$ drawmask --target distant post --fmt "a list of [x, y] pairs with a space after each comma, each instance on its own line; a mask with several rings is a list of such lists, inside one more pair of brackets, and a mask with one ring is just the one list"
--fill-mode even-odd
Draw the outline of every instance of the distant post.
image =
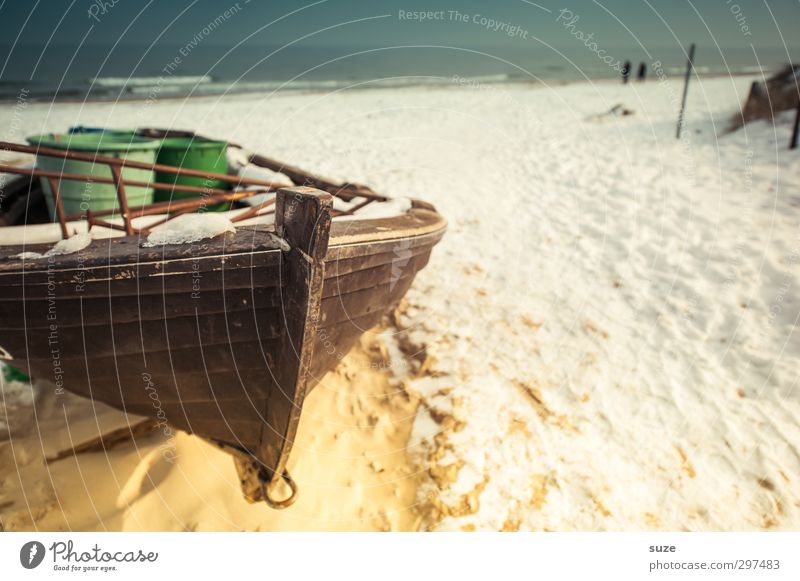
[[790, 149], [796, 149], [798, 144], [798, 134], [800, 126], [800, 99], [798, 102], [792, 136], [790, 143]]
[[684, 87], [681, 105], [677, 125], [676, 138], [680, 139], [683, 123], [684, 112], [688, 91], [688, 87], [693, 66], [695, 48], [695, 44], [691, 43], [689, 50], [686, 73], [685, 74]]

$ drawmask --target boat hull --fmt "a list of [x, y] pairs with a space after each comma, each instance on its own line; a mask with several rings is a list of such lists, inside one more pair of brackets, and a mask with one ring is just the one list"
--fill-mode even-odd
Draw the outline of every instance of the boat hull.
[[301, 243], [263, 226], [240, 227], [237, 232], [191, 245], [145, 249], [135, 237], [97, 240], [83, 253], [33, 261], [4, 260], [0, 272], [0, 346], [10, 364], [28, 373], [35, 380], [97, 400], [129, 413], [141, 414], [215, 442], [259, 461], [272, 475], [284, 472], [305, 395], [343, 358], [363, 332], [376, 325], [405, 294], [444, 232], [445, 223], [436, 213], [423, 207], [393, 219], [334, 223], [317, 262], [308, 259]]

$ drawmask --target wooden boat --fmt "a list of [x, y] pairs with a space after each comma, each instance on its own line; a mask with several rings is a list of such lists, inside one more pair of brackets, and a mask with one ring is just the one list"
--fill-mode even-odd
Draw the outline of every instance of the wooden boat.
[[[34, 260], [20, 259], [20, 252], [44, 252], [53, 244], [0, 246], [0, 356], [35, 379], [105, 403], [126, 412], [149, 416], [218, 444], [235, 457], [244, 492], [251, 501], [263, 500], [276, 509], [288, 506], [296, 499], [297, 487], [286, 468], [304, 401], [310, 390], [338, 363], [365, 330], [372, 328], [403, 297], [446, 229], [445, 221], [430, 204], [415, 200], [405, 214], [387, 218], [334, 220], [333, 197], [365, 204], [386, 199], [363, 186], [337, 183], [254, 154], [249, 161], [281, 172], [295, 182], [286, 186], [227, 176], [212, 176], [242, 183], [254, 191], [277, 190], [273, 224], [241, 225], [233, 232], [189, 245], [141, 246], [143, 229], [134, 228], [135, 218], [165, 211], [159, 204], [127, 209], [120, 168], [139, 164], [92, 155], [93, 162], [108, 164], [119, 194], [121, 223], [104, 220], [108, 212], [82, 216], [92, 229], [112, 228], [120, 236], [96, 240], [80, 252]], [[99, 180], [88, 176], [46, 175], [36, 170], [4, 165], [0, 171], [24, 176], [6, 190], [35, 200], [40, 176], [51, 181], [58, 209], [60, 179]], [[79, 217], [58, 212], [61, 232], [68, 237]], [[240, 198], [243, 192], [213, 191], [204, 203]], [[37, 155], [76, 156], [80, 153], [39, 149]], [[31, 147], [2, 143], [0, 149], [32, 153]], [[25, 222], [19, 211], [5, 214], [12, 224]], [[27, 227], [10, 225], [0, 229], [10, 233]], [[202, 174], [170, 167], [174, 173]], [[282, 487], [284, 499], [274, 498]], [[151, 137], [166, 134], [149, 130]], [[291, 490], [277, 484], [282, 479]]]

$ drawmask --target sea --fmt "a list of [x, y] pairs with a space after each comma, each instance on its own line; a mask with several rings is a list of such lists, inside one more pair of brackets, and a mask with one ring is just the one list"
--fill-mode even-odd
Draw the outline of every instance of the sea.
[[[201, 45], [187, 50], [187, 45], [86, 45], [78, 52], [51, 44], [44, 53], [39, 46], [21, 44], [4, 48], [8, 57], [0, 75], [0, 101], [16, 101], [22, 93], [27, 100], [66, 101], [101, 100], [141, 100], [245, 93], [249, 92], [361, 90], [424, 85], [446, 85], [468, 81], [486, 83], [555, 82], [619, 78], [621, 69], [628, 60], [634, 77], [642, 64], [651, 79], [657, 69], [668, 75], [683, 75], [688, 65], [684, 47], [647, 48], [646, 54], [641, 47], [607, 47], [601, 56], [578, 42], [565, 47], [470, 47], [437, 45], [419, 46], [249, 46]], [[697, 46], [693, 70], [696, 75], [768, 75], [800, 57], [780, 48], [763, 48], [756, 51], [750, 45], [722, 49], [715, 46]]]

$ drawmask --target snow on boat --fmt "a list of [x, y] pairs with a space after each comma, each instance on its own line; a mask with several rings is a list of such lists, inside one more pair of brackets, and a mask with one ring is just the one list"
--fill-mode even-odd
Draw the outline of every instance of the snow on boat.
[[[246, 498], [281, 509], [295, 501], [297, 488], [286, 468], [306, 395], [345, 355], [363, 332], [374, 326], [401, 299], [445, 232], [446, 223], [432, 205], [416, 200], [398, 203], [357, 184], [340, 184], [258, 155], [245, 155], [250, 165], [268, 170], [289, 183], [161, 166], [64, 150], [1, 143], [0, 150], [105, 164], [108, 176], [67, 174], [14, 165], [0, 165], [0, 172], [20, 176], [3, 184], [5, 196], [0, 226], [0, 358], [38, 381], [101, 401], [127, 413], [142, 414], [214, 442], [233, 455]], [[125, 178], [127, 168], [210, 178], [229, 185], [226, 189], [203, 188], [202, 197], [128, 207], [125, 187], [162, 187]], [[67, 180], [115, 186], [120, 206], [112, 210], [67, 214], [58, 194]], [[56, 223], [44, 207], [41, 179], [49, 185], [55, 204]], [[220, 201], [242, 205], [225, 212], [195, 212]], [[177, 133], [143, 129], [140, 134], [154, 139]], [[191, 192], [201, 188], [168, 184], [176, 190]]]

